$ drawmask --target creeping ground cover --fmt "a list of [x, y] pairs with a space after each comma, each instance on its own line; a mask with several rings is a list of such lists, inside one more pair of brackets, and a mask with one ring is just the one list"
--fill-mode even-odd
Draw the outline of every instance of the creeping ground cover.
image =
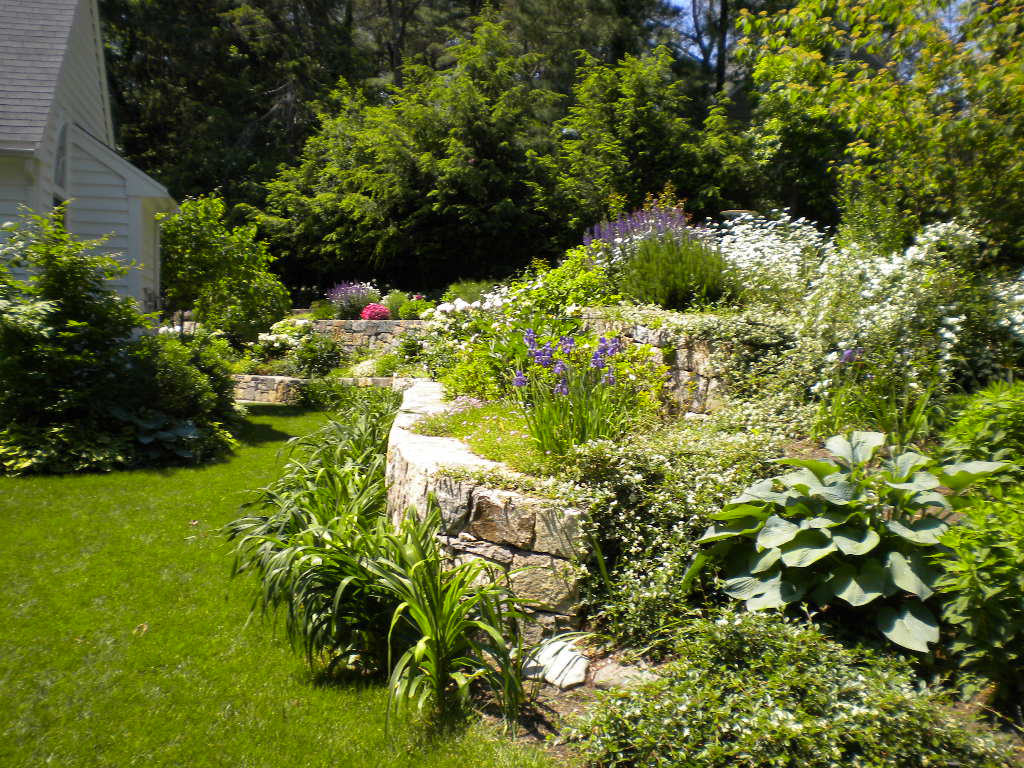
[[280, 450], [288, 439], [313, 433], [327, 422], [324, 413], [255, 405], [239, 434], [240, 446], [228, 461], [207, 466], [56, 477], [0, 478], [0, 569], [7, 591], [0, 608], [0, 763], [11, 768], [32, 768], [49, 763], [69, 768], [126, 765], [276, 768], [284, 764], [309, 768], [342, 765], [358, 768], [473, 765], [542, 766], [550, 763], [536, 753], [498, 740], [494, 732], [477, 726], [444, 736], [430, 736], [399, 718], [384, 732], [389, 693], [383, 684], [317, 679], [271, 625], [248, 621], [249, 584], [230, 578], [231, 558], [218, 529], [236, 516], [245, 491], [263, 485], [281, 466]]

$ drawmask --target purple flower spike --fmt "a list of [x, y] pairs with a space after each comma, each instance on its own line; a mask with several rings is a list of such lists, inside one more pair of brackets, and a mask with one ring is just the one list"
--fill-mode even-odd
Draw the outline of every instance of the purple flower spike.
[[575, 339], [570, 336], [560, 336], [560, 347], [564, 354], [570, 354], [575, 349], [576, 343]]
[[527, 382], [526, 376], [523, 371], [516, 371], [514, 378], [512, 382], [512, 386], [517, 387], [522, 387], [526, 386]]
[[534, 352], [537, 348], [536, 341], [536, 332], [532, 329], [528, 329], [523, 335], [523, 340], [530, 352]]
[[606, 364], [607, 353], [602, 351], [600, 347], [593, 353], [590, 364], [592, 368], [603, 369]]
[[566, 396], [569, 394], [569, 390], [567, 380], [563, 377], [554, 388], [554, 393], [559, 395]]
[[563, 376], [568, 371], [568, 367], [565, 362], [561, 360], [558, 360], [554, 363], [553, 372], [556, 376]]

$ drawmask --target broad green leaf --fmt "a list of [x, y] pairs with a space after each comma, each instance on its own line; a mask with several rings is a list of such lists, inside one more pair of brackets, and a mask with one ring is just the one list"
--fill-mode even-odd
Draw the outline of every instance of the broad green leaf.
[[863, 464], [870, 460], [876, 450], [884, 444], [885, 438], [884, 433], [874, 432], [866, 432], [854, 431], [849, 440], [839, 434], [828, 439], [825, 444], [826, 449], [852, 466]]
[[845, 564], [837, 569], [832, 580], [832, 590], [835, 595], [854, 606], [861, 606], [869, 603], [875, 599], [884, 595], [888, 576], [886, 570], [876, 558], [866, 558], [858, 570], [853, 565]]
[[981, 479], [992, 475], [1007, 468], [1010, 464], [1003, 462], [970, 461], [946, 466], [940, 468], [939, 478], [944, 485], [954, 491], [958, 492]]
[[908, 451], [898, 456], [888, 464], [889, 469], [888, 474], [890, 479], [895, 482], [901, 482], [910, 476], [915, 470], [928, 464], [930, 460], [929, 458], [913, 451]]
[[747, 609], [753, 611], [781, 607], [786, 604], [794, 602], [802, 598], [806, 591], [806, 586], [792, 583], [786, 580], [772, 581], [770, 588], [761, 594], [747, 599], [746, 604]]
[[746, 503], [739, 504], [728, 504], [720, 511], [709, 515], [710, 519], [718, 521], [723, 521], [737, 519], [747, 517], [754, 517], [760, 519], [766, 519], [770, 513], [766, 511], [763, 505], [754, 505]]
[[893, 533], [910, 542], [921, 545], [930, 545], [937, 544], [939, 537], [949, 528], [948, 524], [938, 518], [931, 516], [926, 516], [910, 524], [895, 520], [887, 521], [886, 526]]
[[940, 483], [939, 479], [929, 472], [916, 472], [908, 482], [888, 482], [885, 484], [892, 488], [900, 490], [921, 491], [928, 491], [939, 487]]
[[841, 553], [846, 555], [861, 556], [872, 550], [880, 541], [879, 535], [869, 527], [862, 528], [845, 525], [831, 530], [832, 538]]
[[805, 493], [822, 487], [822, 483], [814, 473], [807, 469], [802, 468], [793, 471], [780, 476], [777, 479], [788, 488], [794, 488], [800, 490]]
[[825, 448], [831, 453], [841, 459], [848, 465], [853, 464], [853, 448], [849, 440], [845, 437], [841, 435], [836, 435], [829, 438], [825, 441]]
[[782, 561], [786, 566], [799, 568], [810, 565], [836, 550], [836, 546], [826, 530], [814, 529], [802, 531], [788, 543], [782, 547]]
[[730, 501], [729, 504], [736, 504], [753, 501], [761, 501], [784, 506], [792, 495], [789, 491], [778, 492], [774, 490], [774, 480], [768, 479], [751, 485], [747, 488], [738, 496]]
[[727, 579], [723, 582], [723, 591], [731, 597], [741, 600], [745, 600], [760, 595], [773, 588], [777, 589], [781, 581], [781, 573], [777, 570], [773, 572], [756, 576], [744, 574]]
[[[925, 491], [914, 495], [912, 500], [915, 506], [922, 508], [934, 506], [938, 506], [947, 509], [951, 508], [951, 500], [938, 491]], [[953, 501], [959, 497], [952, 497]]]
[[827, 510], [813, 517], [806, 519], [803, 523], [804, 526], [810, 528], [833, 528], [846, 522], [854, 513], [849, 510]]
[[919, 551], [912, 551], [909, 557], [897, 551], [891, 551], [886, 560], [886, 567], [893, 583], [902, 589], [912, 593], [925, 600], [933, 594], [933, 586], [939, 575], [937, 571], [931, 568]]
[[825, 460], [785, 458], [777, 460], [776, 463], [791, 466], [804, 468], [812, 472], [820, 481], [824, 482], [825, 478], [840, 471], [840, 467], [835, 463]]
[[706, 543], [730, 538], [756, 532], [761, 526], [763, 521], [756, 518], [751, 517], [728, 521], [722, 524], [716, 524], [709, 527], [696, 543]]
[[801, 530], [800, 526], [773, 514], [765, 522], [757, 537], [757, 544], [761, 547], [767, 549], [775, 548], [792, 540]]
[[749, 570], [751, 574], [763, 573], [768, 570], [778, 562], [781, 556], [781, 551], [777, 548], [772, 548], [751, 556], [749, 566]]
[[891, 641], [910, 650], [928, 653], [928, 643], [937, 643], [939, 638], [938, 624], [930, 610], [917, 600], [909, 600], [898, 608], [886, 606], [879, 611], [877, 618], [877, 627]]
[[868, 462], [873, 456], [877, 449], [884, 445], [885, 441], [885, 434], [878, 432], [870, 432], [854, 431], [850, 440], [853, 451], [853, 462], [858, 465]]

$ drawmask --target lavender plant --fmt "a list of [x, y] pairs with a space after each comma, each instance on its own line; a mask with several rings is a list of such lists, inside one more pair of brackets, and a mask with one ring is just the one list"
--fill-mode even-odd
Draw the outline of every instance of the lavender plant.
[[335, 314], [338, 319], [358, 319], [362, 310], [369, 304], [380, 302], [382, 297], [380, 292], [372, 283], [352, 282], [342, 282], [337, 284], [326, 293], [326, 298], [335, 306]]

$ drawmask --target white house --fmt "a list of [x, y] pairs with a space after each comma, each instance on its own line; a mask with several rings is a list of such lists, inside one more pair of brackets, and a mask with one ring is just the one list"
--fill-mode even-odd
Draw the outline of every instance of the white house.
[[0, 0], [0, 222], [14, 220], [24, 205], [37, 212], [48, 212], [56, 202], [70, 201], [66, 219], [67, 229], [83, 239], [109, 236], [105, 249], [136, 265], [114, 285], [124, 294], [136, 298], [144, 312], [156, 309], [159, 293], [159, 230], [153, 215], [176, 208], [166, 189], [115, 152], [97, 0]]

